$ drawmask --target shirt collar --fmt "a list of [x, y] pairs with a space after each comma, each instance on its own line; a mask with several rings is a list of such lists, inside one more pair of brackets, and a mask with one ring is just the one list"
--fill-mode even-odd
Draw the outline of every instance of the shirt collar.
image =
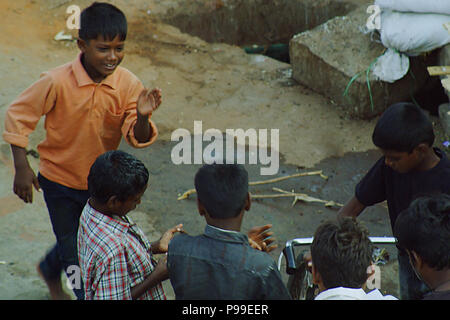
[[[72, 68], [74, 75], [79, 87], [89, 85], [98, 85], [90, 77], [83, 66], [81, 62], [81, 58], [83, 53], [80, 52], [77, 57], [72, 63]], [[104, 79], [98, 84], [102, 85], [106, 85], [112, 88], [112, 89], [116, 89], [117, 85], [116, 86], [117, 78], [117, 67], [115, 71]]]
[[102, 213], [98, 211], [91, 206], [90, 207], [89, 200], [86, 205], [88, 214], [90, 219], [100, 225], [100, 224], [110, 229], [114, 232], [123, 233], [127, 233], [130, 228], [134, 225], [132, 221], [127, 217], [125, 216], [123, 220], [119, 218], [117, 219], [113, 218]]
[[229, 230], [223, 229], [207, 224], [204, 232], [205, 236], [216, 239], [224, 241], [240, 243], [247, 243], [248, 245], [248, 236], [240, 232]]
[[365, 291], [361, 288], [351, 288], [341, 287], [337, 287], [335, 288], [331, 288], [321, 292], [320, 294], [315, 297], [315, 300], [361, 300], [365, 299], [366, 295]]

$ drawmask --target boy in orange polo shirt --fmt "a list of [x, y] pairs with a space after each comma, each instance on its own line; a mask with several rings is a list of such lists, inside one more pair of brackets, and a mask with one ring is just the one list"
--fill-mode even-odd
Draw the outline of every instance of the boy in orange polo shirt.
[[[11, 144], [15, 168], [14, 191], [25, 203], [31, 203], [33, 198], [33, 185], [36, 190], [42, 188], [57, 242], [37, 267], [38, 272], [44, 279], [49, 288], [52, 299], [61, 299], [68, 298], [61, 285], [61, 272], [71, 265], [78, 265], [76, 241], [80, 214], [88, 199], [87, 180], [89, 169], [97, 157], [107, 151], [118, 149], [122, 135], [131, 146], [138, 148], [146, 147], [154, 142], [158, 134], [156, 127], [150, 119], [152, 113], [161, 104], [161, 93], [159, 89], [147, 90], [136, 76], [126, 69], [118, 66], [124, 57], [124, 45], [127, 33], [127, 22], [125, 16], [118, 8], [106, 3], [95, 3], [81, 12], [78, 46], [81, 52], [74, 61], [42, 74], [40, 79], [23, 92], [9, 107], [5, 120], [4, 140]], [[35, 128], [40, 118], [45, 115], [46, 139], [37, 146], [40, 156], [39, 173], [37, 177], [31, 168], [26, 157], [26, 148], [28, 144], [28, 136]], [[77, 299], [84, 299], [83, 288], [74, 288]]]

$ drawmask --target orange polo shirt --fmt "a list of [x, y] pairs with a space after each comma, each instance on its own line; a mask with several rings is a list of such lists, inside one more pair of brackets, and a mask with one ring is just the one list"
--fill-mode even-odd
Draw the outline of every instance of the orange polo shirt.
[[153, 130], [153, 135], [147, 143], [139, 143], [134, 136], [134, 125], [137, 119], [136, 108], [138, 97], [144, 86], [136, 76], [126, 69], [119, 66], [114, 72], [99, 83], [95, 83], [89, 76], [82, 65], [80, 60], [81, 52], [74, 61], [51, 70], [42, 74], [39, 80], [34, 83], [21, 94], [8, 108], [5, 119], [5, 129], [3, 133], [4, 140], [10, 144], [25, 148], [28, 144], [28, 136], [35, 128], [41, 117], [45, 115], [46, 138], [37, 146], [40, 157], [39, 172], [50, 180], [75, 189], [87, 190], [87, 177], [91, 166], [97, 157], [104, 152], [117, 149], [122, 137], [132, 146], [138, 148], [146, 147], [154, 142], [158, 134], [157, 129], [153, 122], [149, 120]]

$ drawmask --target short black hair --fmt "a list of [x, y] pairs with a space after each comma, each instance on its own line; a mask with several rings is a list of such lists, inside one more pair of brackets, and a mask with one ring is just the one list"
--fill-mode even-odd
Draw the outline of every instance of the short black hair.
[[121, 41], [125, 41], [127, 34], [127, 21], [123, 12], [116, 7], [108, 3], [98, 2], [94, 2], [93, 4], [82, 11], [80, 17], [80, 21], [79, 38], [83, 40], [88, 41], [92, 39], [97, 39], [100, 35], [106, 40], [113, 40], [117, 35]]
[[149, 179], [149, 172], [142, 162], [132, 155], [122, 151], [117, 150], [115, 151], [109, 151], [99, 156], [91, 167], [88, 177], [88, 189], [90, 196], [102, 203], [106, 203], [111, 196], [116, 196], [119, 201], [125, 201], [131, 197], [136, 195], [144, 191]]
[[321, 276], [324, 286], [328, 289], [337, 287], [360, 288], [366, 282], [368, 277], [367, 270], [372, 261], [373, 246], [368, 236], [367, 228], [358, 222], [355, 218], [346, 217], [339, 218], [325, 222], [318, 227], [315, 233], [311, 247], [312, 262]]
[[234, 164], [206, 164], [199, 169], [195, 176], [195, 186], [198, 199], [211, 217], [221, 219], [231, 218], [237, 216], [245, 206], [248, 192], [248, 174], [246, 170], [242, 165]]
[[422, 196], [412, 201], [409, 207], [401, 212], [395, 222], [393, 233], [398, 242], [398, 246], [409, 251], [415, 251], [424, 261], [428, 266], [437, 270], [441, 270], [445, 268], [450, 268], [450, 195], [446, 194], [436, 194], [432, 195]]
[[432, 123], [426, 113], [421, 108], [411, 103], [401, 102], [392, 105], [383, 113], [377, 123], [373, 132], [372, 139], [373, 143], [378, 147], [385, 150], [390, 150], [400, 152], [406, 152], [411, 153], [415, 147], [422, 143], [426, 143], [430, 147], [433, 145], [435, 137]]

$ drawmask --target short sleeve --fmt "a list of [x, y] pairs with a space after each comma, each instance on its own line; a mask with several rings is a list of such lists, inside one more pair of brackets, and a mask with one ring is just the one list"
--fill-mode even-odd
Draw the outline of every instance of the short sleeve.
[[371, 206], [382, 201], [386, 200], [386, 194], [385, 179], [386, 169], [384, 157], [381, 157], [357, 185], [355, 189], [355, 195], [358, 200], [365, 206]]

